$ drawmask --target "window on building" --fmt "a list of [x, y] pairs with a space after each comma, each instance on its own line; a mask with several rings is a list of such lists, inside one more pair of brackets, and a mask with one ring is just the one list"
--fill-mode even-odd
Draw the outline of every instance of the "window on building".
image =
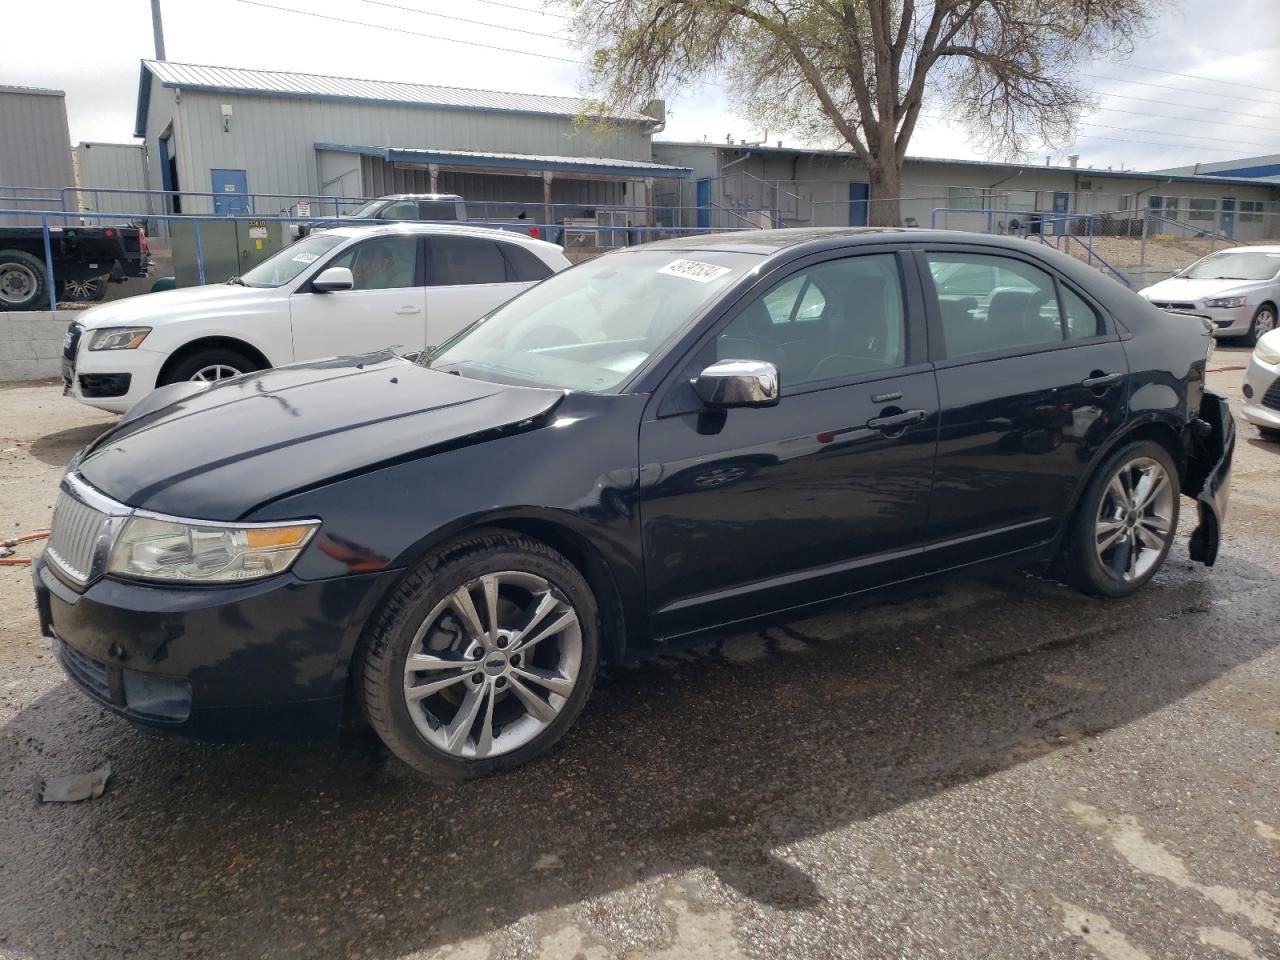
[[1194, 221], [1211, 221], [1215, 219], [1217, 208], [1217, 200], [1213, 199], [1191, 198], [1189, 204], [1188, 219]]
[[444, 237], [434, 236], [428, 240], [430, 267], [428, 282], [430, 286], [445, 286], [502, 283], [507, 282], [507, 265], [497, 242], [469, 237]]
[[948, 206], [953, 208], [974, 209], [985, 209], [987, 192], [982, 188], [956, 187], [947, 187]]
[[1239, 222], [1262, 222], [1265, 209], [1263, 201], [1240, 201], [1238, 205], [1239, 209]]

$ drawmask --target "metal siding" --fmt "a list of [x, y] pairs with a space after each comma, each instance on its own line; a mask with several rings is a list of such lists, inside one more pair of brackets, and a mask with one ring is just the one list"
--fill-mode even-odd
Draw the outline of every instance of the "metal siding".
[[[64, 96], [60, 92], [32, 91], [4, 87], [0, 92], [0, 178], [0, 187], [57, 188], [73, 185], [74, 179]], [[24, 208], [48, 207], [59, 210], [61, 201], [38, 201], [34, 199], [18, 205]], [[0, 217], [4, 225], [40, 222], [35, 217]]]
[[81, 209], [107, 213], [155, 212], [148, 197], [141, 194], [95, 194], [86, 192], [86, 188], [124, 189], [141, 191], [147, 189], [147, 170], [142, 146], [133, 144], [81, 143], [74, 150]]
[[[181, 187], [207, 193], [211, 168], [246, 169], [251, 193], [281, 193], [287, 197], [272, 202], [275, 210], [288, 205], [288, 195], [321, 194], [315, 143], [393, 144], [400, 147], [529, 152], [573, 156], [596, 156], [649, 161], [649, 135], [632, 127], [612, 127], [604, 131], [575, 126], [569, 118], [478, 113], [389, 104], [360, 105], [339, 101], [315, 101], [182, 90], [174, 125]], [[370, 196], [399, 191], [390, 183], [382, 184], [366, 175], [363, 187]], [[210, 212], [208, 198], [190, 198], [183, 211]], [[221, 103], [232, 104], [231, 132], [222, 131]], [[149, 115], [148, 124], [157, 137], [164, 125]], [[155, 83], [152, 91], [166, 89]]]

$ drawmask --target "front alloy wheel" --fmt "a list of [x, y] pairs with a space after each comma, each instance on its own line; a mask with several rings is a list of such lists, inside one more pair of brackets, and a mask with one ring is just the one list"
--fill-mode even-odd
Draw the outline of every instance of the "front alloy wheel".
[[385, 604], [356, 663], [359, 694], [366, 719], [388, 747], [408, 764], [438, 780], [461, 780], [516, 766], [544, 752], [562, 736], [581, 710], [593, 684], [598, 661], [598, 624], [594, 596], [578, 569], [545, 543], [502, 530], [479, 530], [436, 550], [408, 575]]
[[1250, 331], [1246, 339], [1247, 346], [1255, 346], [1260, 338], [1275, 328], [1277, 320], [1275, 308], [1269, 304], [1263, 304], [1256, 312], [1251, 323]]

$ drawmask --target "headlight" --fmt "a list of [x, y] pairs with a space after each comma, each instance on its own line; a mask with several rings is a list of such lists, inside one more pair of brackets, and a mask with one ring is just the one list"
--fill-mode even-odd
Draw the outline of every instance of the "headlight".
[[94, 351], [109, 350], [136, 349], [152, 330], [147, 327], [117, 327], [115, 328], [104, 328], [94, 331], [93, 336], [89, 344], [89, 349]]
[[1280, 335], [1277, 335], [1278, 331], [1272, 331], [1260, 338], [1254, 350], [1255, 357], [1259, 360], [1271, 365], [1280, 364]]
[[1204, 302], [1206, 307], [1215, 309], [1240, 307], [1245, 305], [1247, 300], [1246, 296], [1231, 296], [1222, 298], [1206, 299]]
[[287, 570], [313, 535], [320, 521], [302, 521], [278, 525], [224, 525], [194, 521], [184, 521], [136, 514], [127, 521], [112, 551], [107, 572], [140, 578], [172, 581], [225, 582], [257, 579]]

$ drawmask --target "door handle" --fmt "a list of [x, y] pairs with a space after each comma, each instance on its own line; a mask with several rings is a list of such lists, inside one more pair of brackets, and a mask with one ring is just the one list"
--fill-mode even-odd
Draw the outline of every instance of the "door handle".
[[415, 315], [421, 312], [420, 308], [410, 306], [406, 306], [397, 309], [395, 313], [402, 316]]
[[1124, 375], [1120, 373], [1105, 374], [1095, 370], [1094, 374], [1082, 381], [1081, 385], [1086, 388], [1091, 389], [1106, 388], [1117, 384], [1121, 382]]
[[924, 421], [928, 415], [925, 410], [910, 410], [905, 412], [869, 419], [866, 424], [867, 428], [887, 432], [898, 430]]

